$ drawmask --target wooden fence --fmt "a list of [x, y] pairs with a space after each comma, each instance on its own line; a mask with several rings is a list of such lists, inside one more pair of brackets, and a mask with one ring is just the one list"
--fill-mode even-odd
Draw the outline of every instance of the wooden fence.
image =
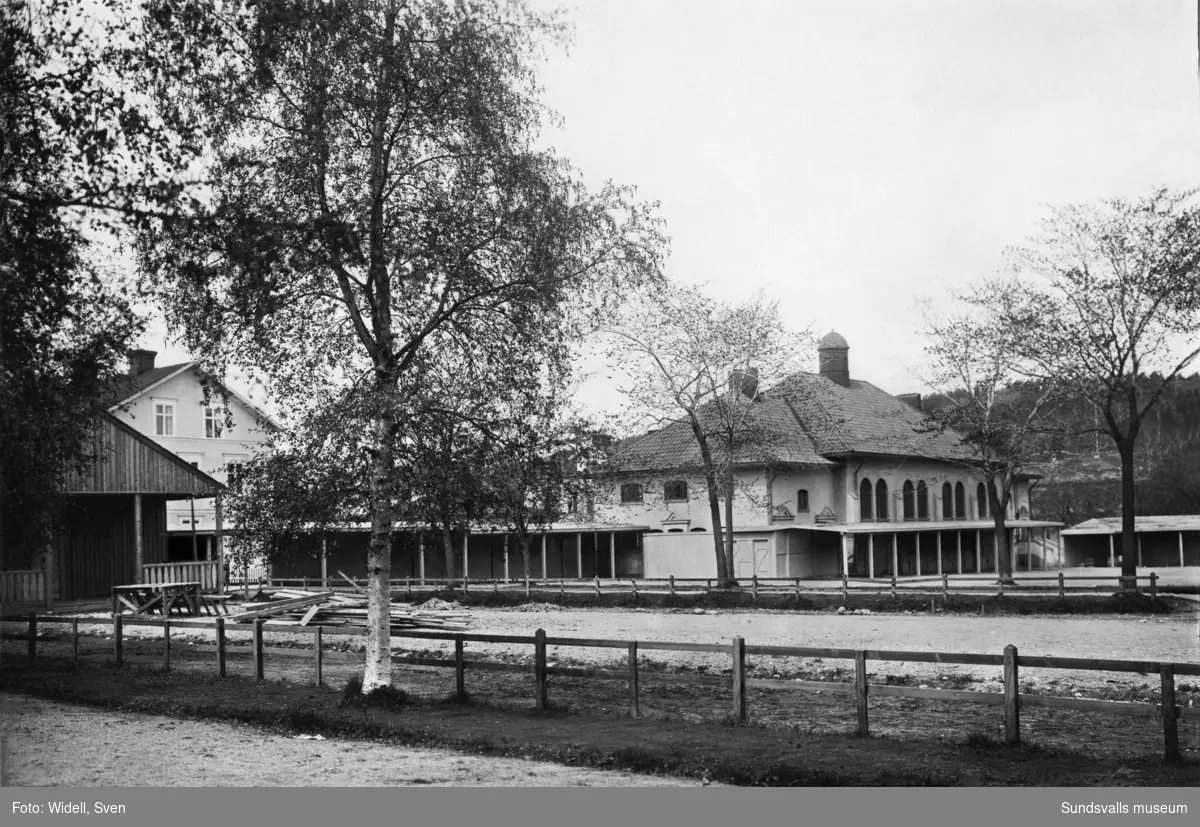
[[151, 564], [143, 564], [143, 577], [142, 582], [148, 584], [185, 582], [183, 583], [199, 582], [203, 591], [212, 591], [220, 588], [220, 561], [191, 561]]
[[[869, 698], [876, 695], [1004, 706], [1005, 744], [1020, 744], [1020, 710], [1029, 706], [1085, 710], [1100, 713], [1161, 719], [1166, 761], [1179, 762], [1178, 719], [1198, 714], [1175, 703], [1175, 675], [1200, 676], [1200, 664], [1019, 655], [1015, 646], [1006, 646], [1001, 654], [992, 654], [748, 645], [739, 636], [726, 643], [696, 643], [552, 637], [539, 628], [533, 636], [410, 630], [392, 633], [393, 638], [453, 641], [454, 659], [395, 655], [392, 662], [455, 669], [457, 695], [464, 697], [466, 669], [533, 674], [535, 707], [545, 709], [548, 704], [548, 678], [555, 676], [626, 681], [629, 687], [629, 710], [633, 718], [639, 716], [639, 686], [642, 675], [649, 674], [657, 681], [730, 688], [732, 697], [731, 711], [737, 722], [747, 721], [748, 689], [836, 692], [853, 695], [857, 714], [856, 734], [869, 735]], [[1027, 668], [1159, 674], [1162, 700], [1159, 704], [1120, 702], [1024, 693], [1019, 692], [1019, 672]], [[994, 666], [1003, 668], [1003, 693], [867, 684], [867, 665], [870, 660]], [[215, 622], [217, 674], [223, 679], [227, 674], [227, 631], [251, 631], [255, 678], [264, 680], [265, 636], [311, 634], [315, 684], [323, 682], [323, 639], [324, 635], [364, 636], [366, 629], [346, 627], [267, 627], [261, 617], [250, 623], [229, 623], [218, 617]], [[209, 621], [117, 617], [102, 619], [30, 614], [27, 619], [28, 660], [32, 664], [36, 657], [38, 623], [71, 624], [72, 657], [78, 660], [79, 624], [112, 625], [113, 659], [119, 667], [124, 663], [124, 626], [157, 626], [163, 629], [162, 665], [169, 670], [172, 645], [171, 628], [214, 628]], [[758, 679], [746, 677], [748, 656], [793, 657], [852, 660], [855, 665], [855, 682]], [[728, 654], [731, 665], [731, 676], [684, 673], [641, 673], [638, 653], [655, 650]], [[602, 669], [549, 666], [546, 649], [553, 646], [618, 649], [626, 653], [626, 669]], [[465, 659], [467, 642], [518, 644], [533, 646], [533, 665]], [[175, 644], [175, 648], [199, 650], [207, 647], [195, 644]], [[275, 654], [297, 656], [297, 650], [278, 649]]]
[[[949, 576], [913, 578], [868, 579], [843, 577], [822, 581], [828, 585], [814, 586], [814, 581], [801, 578], [741, 578], [739, 590], [756, 598], [760, 595], [842, 594], [844, 598], [852, 594], [939, 594], [943, 595], [981, 593], [1003, 596], [1007, 593], [1056, 593], [1062, 599], [1069, 593], [1117, 591], [1124, 579], [1119, 576], [1086, 576], [1068, 577], [1060, 572], [1056, 575], [1024, 576], [1008, 584], [994, 576]], [[389, 581], [393, 593], [402, 592], [407, 596], [440, 591], [523, 592], [528, 599], [535, 594], [593, 594], [598, 597], [607, 594], [637, 596], [641, 593], [696, 594], [730, 591], [717, 588], [717, 580], [712, 578], [671, 578], [641, 578], [630, 580], [560, 578], [556, 579], [394, 578]], [[340, 577], [320, 578], [265, 578], [262, 582], [265, 587], [341, 589], [365, 590], [366, 579]], [[1160, 589], [1156, 572], [1134, 578], [1148, 583], [1150, 597], [1157, 598]]]
[[46, 571], [42, 570], [13, 570], [0, 572], [0, 606], [5, 607], [47, 605]]

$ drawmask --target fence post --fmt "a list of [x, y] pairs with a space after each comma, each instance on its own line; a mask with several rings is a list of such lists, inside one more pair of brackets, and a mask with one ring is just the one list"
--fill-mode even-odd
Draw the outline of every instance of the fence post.
[[264, 677], [263, 627], [264, 623], [264, 618], [254, 618], [253, 625], [253, 641], [255, 677], [256, 681], [262, 681]]
[[546, 632], [542, 629], [537, 629], [534, 636], [535, 658], [534, 674], [535, 678], [535, 707], [539, 710], [545, 710], [547, 706], [546, 643]]
[[744, 723], [746, 719], [746, 703], [745, 692], [746, 688], [745, 661], [745, 646], [744, 639], [739, 636], [733, 639], [731, 648], [733, 687], [733, 712], [736, 723]]
[[527, 573], [525, 576], [525, 596], [527, 601], [531, 599], [531, 592], [530, 581]]
[[639, 692], [638, 665], [637, 661], [638, 655], [638, 645], [636, 641], [631, 641], [628, 646], [629, 688], [630, 713], [633, 718], [639, 717]]
[[465, 680], [465, 663], [464, 638], [462, 634], [457, 634], [455, 637], [455, 662], [456, 684], [456, 696], [457, 700], [462, 701], [466, 699]]
[[163, 622], [163, 667], [164, 671], [170, 671], [170, 623], [169, 618], [164, 617]]
[[1010, 644], [1004, 648], [1004, 682], [1005, 704], [1005, 742], [1007, 746], [1016, 746], [1020, 744], [1019, 718], [1019, 697], [1017, 648]]
[[1150, 591], [1152, 600], [1157, 598], [1157, 588], [1156, 586], [1157, 576], [1155, 572], [1151, 572], [1150, 577]]
[[315, 686], [320, 687], [323, 682], [323, 628], [317, 625], [314, 630], [314, 656], [315, 678]]
[[36, 655], [37, 619], [37, 614], [35, 612], [29, 614], [28, 629], [28, 662], [31, 666], [35, 661]]
[[114, 657], [115, 665], [119, 667], [123, 665], [123, 617], [120, 613], [114, 616], [113, 623], [114, 647]]
[[866, 654], [864, 650], [857, 650], [855, 654], [855, 692], [857, 704], [857, 736], [866, 738], [869, 734], [868, 703], [868, 688], [866, 668]]
[[75, 616], [72, 620], [72, 659], [74, 663], [78, 664], [79, 626], [79, 618]]
[[669, 590], [671, 596], [675, 596], [676, 593], [675, 588], [674, 575], [670, 574], [668, 578], [669, 580]]
[[948, 599], [949, 594], [948, 587], [948, 575], [943, 571], [942, 578], [943, 592], [943, 596], [944, 600]]
[[[843, 573], [842, 580], [842, 592], [843, 600], [848, 600], [848, 576]], [[796, 580], [797, 597], [799, 597], [799, 579]]]
[[216, 621], [216, 636], [218, 671], [218, 676], [223, 680], [226, 676], [226, 652], [225, 619], [219, 616]]
[[1165, 759], [1167, 763], [1172, 764], [1178, 763], [1181, 758], [1179, 746], [1177, 722], [1178, 714], [1175, 703], [1175, 689], [1173, 669], [1173, 664], [1163, 662], [1160, 666], [1162, 693], [1162, 709], [1165, 749]]
[[595, 578], [595, 589], [597, 598], [601, 598], [601, 591], [600, 580], [597, 575]]
[[1065, 579], [1064, 574], [1061, 570], [1058, 574], [1058, 578], [1059, 600], [1065, 600]]

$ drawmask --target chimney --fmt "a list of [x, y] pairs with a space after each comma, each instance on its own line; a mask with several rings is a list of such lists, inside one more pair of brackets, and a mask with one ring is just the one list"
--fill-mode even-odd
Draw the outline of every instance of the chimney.
[[129, 376], [135, 377], [141, 374], [154, 369], [155, 358], [158, 352], [148, 350], [134, 349], [129, 352]]
[[838, 333], [831, 331], [818, 342], [819, 373], [842, 387], [848, 387], [850, 382], [848, 359], [848, 353], [849, 347], [845, 339]]
[[753, 399], [757, 393], [758, 387], [758, 368], [750, 368], [746, 370], [736, 370], [731, 373], [728, 380], [728, 386], [731, 392], [739, 391], [748, 398]]
[[918, 411], [922, 411], [923, 409], [921, 393], [911, 393], [909, 394], [903, 394], [895, 396], [897, 399], [909, 405]]

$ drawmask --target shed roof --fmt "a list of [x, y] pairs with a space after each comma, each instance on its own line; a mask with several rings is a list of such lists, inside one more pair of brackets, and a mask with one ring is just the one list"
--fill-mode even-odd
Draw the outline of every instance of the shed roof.
[[[1139, 533], [1194, 531], [1200, 531], [1200, 515], [1174, 515], [1170, 516], [1135, 516], [1135, 531]], [[1097, 518], [1086, 521], [1063, 531], [1062, 535], [1097, 535], [1120, 534], [1122, 530], [1122, 517]]]

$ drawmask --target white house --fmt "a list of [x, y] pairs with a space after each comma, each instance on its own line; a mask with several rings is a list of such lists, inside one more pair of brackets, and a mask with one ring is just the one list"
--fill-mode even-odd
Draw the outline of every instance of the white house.
[[[996, 569], [993, 529], [981, 472], [957, 434], [933, 428], [920, 409], [920, 396], [893, 397], [868, 382], [851, 378], [846, 340], [833, 331], [819, 342], [819, 373], [797, 373], [763, 391], [750, 387], [753, 417], [776, 435], [768, 446], [734, 464], [737, 491], [734, 504], [735, 574], [739, 577], [880, 577], [984, 572]], [[602, 516], [611, 521], [652, 526], [644, 545], [644, 576], [716, 577], [711, 514], [691, 426], [679, 422], [631, 441], [612, 458], [615, 470]], [[1058, 523], [1030, 519], [1029, 480], [1020, 480], [1009, 516], [1018, 568], [1044, 567], [1059, 561]]]
[[[155, 368], [156, 351], [136, 350], [131, 353], [129, 375], [119, 387], [115, 403], [108, 409], [112, 415], [224, 484], [240, 462], [246, 459], [278, 426], [270, 416], [241, 395], [206, 378], [196, 361]], [[217, 512], [212, 498], [170, 502], [167, 510], [168, 560], [212, 559]]]

